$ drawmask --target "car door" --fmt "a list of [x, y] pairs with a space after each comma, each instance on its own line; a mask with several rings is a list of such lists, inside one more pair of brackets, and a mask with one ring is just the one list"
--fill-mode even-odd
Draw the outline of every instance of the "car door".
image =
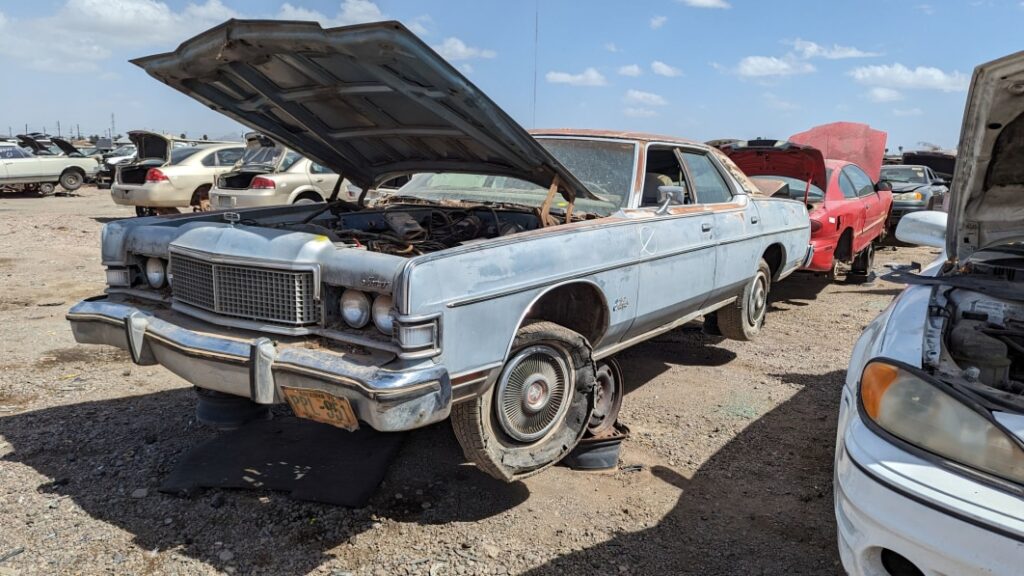
[[7, 178], [11, 180], [19, 180], [28, 179], [39, 175], [39, 168], [38, 163], [40, 159], [20, 148], [14, 148], [10, 154], [10, 157], [3, 160]]
[[758, 234], [761, 224], [756, 206], [744, 195], [736, 195], [722, 168], [710, 154], [698, 149], [681, 149], [681, 156], [694, 187], [696, 202], [712, 213], [714, 220], [711, 236], [715, 243], [716, 259], [714, 286], [709, 294], [708, 305], [736, 294], [752, 277], [762, 250], [760, 244], [764, 241]]
[[638, 243], [639, 285], [634, 322], [626, 334], [626, 338], [641, 335], [701, 309], [714, 287], [716, 256], [713, 237], [714, 214], [703, 206], [691, 201], [687, 204], [670, 206], [666, 213], [659, 215], [658, 186], [685, 185], [693, 189], [677, 146], [652, 144], [647, 146], [644, 185], [641, 195], [638, 221], [635, 227]]
[[[308, 175], [310, 180], [310, 184], [325, 198], [329, 198], [340, 176], [330, 169], [315, 162], [310, 161], [308, 167]], [[343, 189], [339, 191], [339, 197], [348, 200], [354, 199], [348, 197], [347, 190]]]
[[854, 252], [858, 252], [866, 246], [878, 235], [884, 222], [883, 206], [875, 190], [874, 185], [869, 176], [858, 167], [851, 164], [843, 168], [843, 174], [848, 177], [856, 192], [855, 202], [859, 203], [860, 225], [854, 231]]

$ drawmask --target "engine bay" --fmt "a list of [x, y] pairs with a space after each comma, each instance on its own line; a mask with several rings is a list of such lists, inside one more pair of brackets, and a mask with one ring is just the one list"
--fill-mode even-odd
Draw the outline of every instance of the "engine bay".
[[307, 222], [282, 224], [277, 227], [297, 231], [324, 235], [337, 245], [408, 257], [442, 250], [465, 244], [535, 229], [540, 226], [540, 220], [534, 210], [484, 206], [459, 207], [406, 204], [396, 204], [378, 208], [347, 212], [334, 206], [317, 214]]
[[[932, 314], [933, 325], [941, 340], [941, 350], [934, 365], [939, 372], [950, 376], [984, 396], [998, 400], [1012, 400], [1013, 406], [1024, 406], [1024, 300], [1010, 300], [963, 288], [939, 288]], [[1009, 283], [1018, 282], [1024, 277], [1024, 259], [1015, 256], [971, 262], [970, 273]]]

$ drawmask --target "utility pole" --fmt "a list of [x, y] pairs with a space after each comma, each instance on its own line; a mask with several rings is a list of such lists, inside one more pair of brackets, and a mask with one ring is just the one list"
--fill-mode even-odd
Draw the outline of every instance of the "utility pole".
[[76, 123], [76, 129], [77, 137], [80, 141], [82, 137], [81, 136], [80, 125]]
[[115, 133], [116, 133], [115, 121], [115, 117], [114, 113], [111, 113], [111, 122], [110, 137], [113, 138]]
[[57, 126], [58, 137], [61, 137], [61, 125], [59, 121], [59, 120], [56, 122]]

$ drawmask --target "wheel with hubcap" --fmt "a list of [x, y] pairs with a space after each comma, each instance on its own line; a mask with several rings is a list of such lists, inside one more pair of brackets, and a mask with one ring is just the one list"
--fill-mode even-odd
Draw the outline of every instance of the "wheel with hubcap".
[[768, 296], [771, 284], [771, 269], [765, 260], [761, 259], [753, 277], [744, 288], [736, 303], [721, 309], [717, 312], [718, 326], [724, 336], [731, 339], [745, 341], [754, 339], [760, 331], [764, 323], [768, 305]]
[[593, 411], [593, 389], [595, 372], [588, 342], [580, 335], [552, 322], [540, 321], [524, 325], [517, 333], [511, 352], [492, 390], [477, 398], [457, 404], [452, 409], [453, 428], [467, 458], [492, 477], [511, 482], [532, 475], [559, 461], [574, 448], [586, 430]]
[[56, 186], [52, 183], [40, 183], [36, 189], [38, 193], [42, 196], [49, 196], [55, 194]]

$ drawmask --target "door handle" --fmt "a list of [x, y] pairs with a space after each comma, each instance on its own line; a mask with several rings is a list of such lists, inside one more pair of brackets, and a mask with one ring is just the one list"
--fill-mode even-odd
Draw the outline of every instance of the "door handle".
[[759, 217], [757, 216], [752, 216], [750, 219], [751, 224], [755, 224], [759, 223]]
[[712, 225], [709, 223], [702, 223], [701, 228], [702, 232], [708, 232], [712, 230]]

